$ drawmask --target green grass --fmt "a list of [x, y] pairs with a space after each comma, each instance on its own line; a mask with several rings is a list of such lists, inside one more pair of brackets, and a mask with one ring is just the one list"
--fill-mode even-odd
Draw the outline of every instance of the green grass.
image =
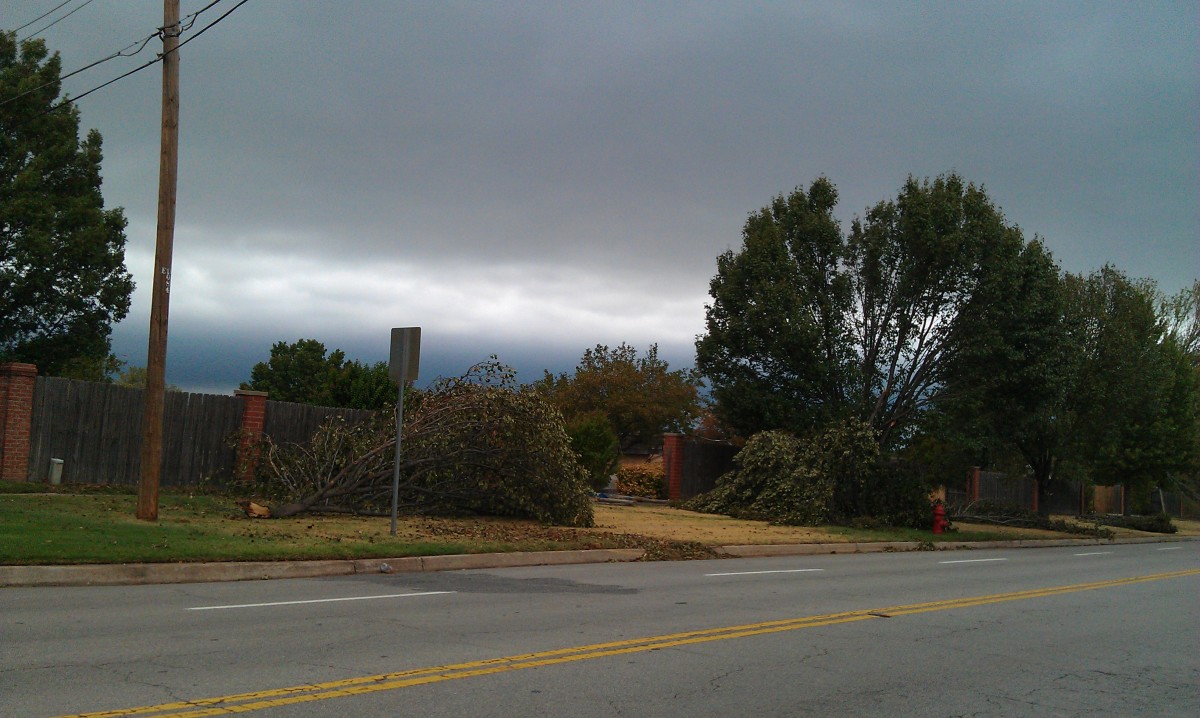
[[390, 536], [388, 519], [352, 517], [301, 517], [276, 521], [252, 520], [240, 516], [229, 497], [164, 493], [160, 497], [158, 522], [141, 521], [135, 518], [136, 497], [129, 493], [73, 494], [0, 493], [0, 564], [56, 564], [203, 561], [284, 560], [391, 557], [566, 548], [576, 548], [584, 542], [510, 541], [465, 541], [459, 536], [442, 540], [410, 535]]

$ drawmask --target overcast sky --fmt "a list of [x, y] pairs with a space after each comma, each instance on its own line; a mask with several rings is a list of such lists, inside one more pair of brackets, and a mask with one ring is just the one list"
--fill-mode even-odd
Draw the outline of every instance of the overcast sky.
[[[295, 2], [251, 0], [182, 49], [179, 181], [167, 381], [195, 390], [230, 392], [277, 341], [312, 337], [361, 361], [385, 360], [390, 327], [422, 326], [422, 379], [458, 373], [494, 353], [531, 381], [544, 369], [568, 372], [589, 345], [657, 344], [674, 369], [692, 365], [717, 254], [740, 245], [743, 220], [773, 197], [825, 175], [839, 187], [843, 222], [896, 193], [909, 174], [924, 178], [952, 170], [985, 187], [1010, 221], [1044, 240], [1065, 270], [1085, 273], [1110, 262], [1173, 293], [1200, 276], [1200, 11], [1196, 2], [612, 2]], [[124, 207], [129, 220], [126, 261], [138, 284], [130, 316], [114, 330], [114, 352], [130, 364], [145, 365], [156, 215], [161, 68], [156, 64], [80, 101], [83, 125], [104, 137], [103, 191], [107, 205]], [[162, 23], [161, 1], [74, 0], [18, 34], [22, 38], [77, 7], [78, 11], [40, 34], [71, 71], [141, 40]], [[63, 82], [74, 97], [154, 57], [157, 39], [138, 56], [111, 61]], [[0, 4], [0, 27], [13, 29], [56, 7], [62, 0], [8, 0]], [[237, 3], [224, 0], [199, 16], [187, 39]], [[197, 12], [211, 0], [182, 0], [182, 14]]]

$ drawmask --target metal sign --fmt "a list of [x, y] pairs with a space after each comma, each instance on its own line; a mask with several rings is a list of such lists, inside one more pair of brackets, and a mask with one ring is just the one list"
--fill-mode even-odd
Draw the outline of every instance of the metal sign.
[[389, 377], [399, 384], [405, 382], [414, 382], [418, 379], [421, 327], [417, 327], [391, 328], [391, 341], [389, 365]]
[[401, 458], [401, 446], [403, 419], [404, 388], [406, 382], [415, 382], [418, 377], [421, 327], [392, 328], [389, 367], [389, 377], [398, 383], [398, 394], [396, 412], [396, 435], [393, 473], [390, 535], [395, 536], [397, 531], [398, 497]]

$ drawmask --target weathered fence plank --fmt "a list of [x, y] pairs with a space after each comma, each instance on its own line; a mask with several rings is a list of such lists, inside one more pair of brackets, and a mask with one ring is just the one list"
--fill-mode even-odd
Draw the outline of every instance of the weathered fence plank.
[[341, 416], [351, 425], [368, 419], [375, 413], [367, 410], [344, 409], [268, 400], [263, 429], [263, 433], [278, 445], [306, 443], [323, 422], [334, 416]]
[[[143, 404], [142, 389], [48, 377], [37, 378], [31, 426], [30, 475], [44, 479], [52, 457], [63, 459], [63, 482], [136, 485], [139, 473]], [[164, 397], [162, 486], [193, 485], [206, 477], [230, 473], [234, 464], [235, 448], [230, 439], [238, 430], [240, 418], [238, 401], [233, 397], [167, 391]]]

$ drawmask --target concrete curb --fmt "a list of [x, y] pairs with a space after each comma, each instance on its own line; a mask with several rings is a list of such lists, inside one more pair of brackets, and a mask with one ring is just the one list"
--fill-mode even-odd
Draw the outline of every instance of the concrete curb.
[[639, 560], [646, 553], [641, 549], [602, 549], [488, 554], [475, 554], [344, 560], [256, 562], [170, 563], [50, 566], [0, 566], [0, 587], [131, 585], [233, 581], [408, 572], [419, 572], [524, 566], [597, 563]]
[[725, 556], [743, 558], [781, 556], [817, 555], [935, 550], [939, 551], [1008, 548], [1028, 548], [1152, 543], [1186, 542], [1197, 541], [1200, 537], [1139, 537], [1122, 539], [1040, 539], [979, 542], [941, 542], [934, 544], [915, 542], [836, 543], [822, 544], [770, 544], [725, 546], [716, 548], [717, 553]]
[[[266, 562], [164, 563], [95, 565], [0, 566], [0, 588], [13, 587], [130, 585], [211, 582], [318, 577], [344, 575], [438, 571], [530, 566], [639, 561], [646, 553], [641, 549], [601, 549], [597, 550], [576, 550], [340, 560]], [[796, 544], [769, 544], [714, 547], [719, 555], [739, 558], [917, 551], [930, 545], [922, 542], [877, 542], [869, 543]], [[1187, 542], [1200, 541], [1200, 537], [1147, 537], [1109, 540], [1097, 539], [1058, 539], [981, 542], [945, 542], [937, 544], [935, 550], [958, 550]]]

